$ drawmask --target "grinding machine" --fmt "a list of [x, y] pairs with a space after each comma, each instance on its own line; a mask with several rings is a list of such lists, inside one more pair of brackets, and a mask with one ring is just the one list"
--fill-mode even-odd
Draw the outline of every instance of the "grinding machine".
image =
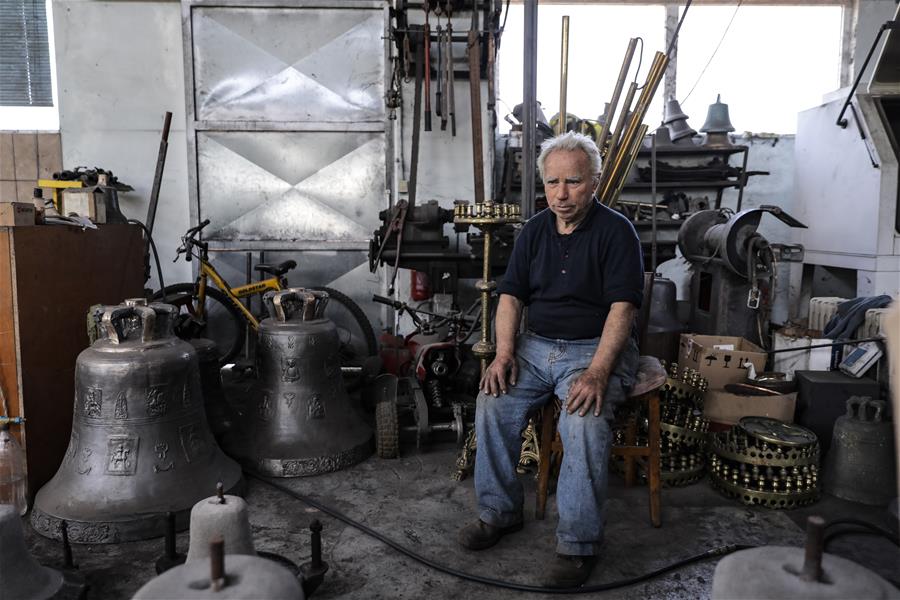
[[249, 468], [261, 474], [278, 477], [310, 476], [340, 470], [362, 461], [373, 452], [373, 432], [351, 404], [342, 379], [339, 356], [340, 342], [336, 325], [323, 316], [328, 300], [328, 292], [296, 288], [266, 293], [263, 300], [271, 316], [260, 323], [257, 358], [258, 379], [255, 384], [244, 430], [228, 448]]
[[805, 226], [776, 206], [761, 206], [734, 214], [728, 209], [698, 211], [685, 221], [678, 234], [678, 245], [682, 254], [691, 264], [691, 302], [690, 327], [693, 332], [703, 334], [740, 336], [750, 340], [758, 340], [765, 326], [761, 312], [771, 306], [770, 297], [776, 272], [777, 248], [770, 244], [757, 230], [762, 216], [768, 212], [790, 227], [801, 228]]
[[221, 452], [206, 422], [196, 351], [190, 344], [173, 336], [173, 324], [178, 312], [174, 306], [136, 300], [100, 309], [100, 338], [78, 356], [75, 369], [75, 400], [73, 424], [69, 446], [56, 475], [37, 494], [30, 520], [35, 529], [45, 537], [60, 538], [62, 520], [68, 522], [68, 535], [74, 543], [116, 543], [163, 535], [165, 513], [174, 512], [184, 522], [190, 508], [220, 481], [227, 490], [239, 490], [243, 482], [240, 466]]

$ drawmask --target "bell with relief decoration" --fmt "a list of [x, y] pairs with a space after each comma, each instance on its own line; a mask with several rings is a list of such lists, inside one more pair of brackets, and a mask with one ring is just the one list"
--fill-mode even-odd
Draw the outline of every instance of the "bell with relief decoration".
[[245, 420], [246, 428], [237, 447], [228, 449], [249, 468], [266, 475], [280, 477], [310, 476], [342, 469], [362, 461], [373, 452], [373, 434], [352, 405], [344, 387], [340, 368], [338, 331], [334, 323], [322, 315], [329, 298], [326, 292], [293, 288], [265, 294], [264, 298], [270, 317], [260, 323], [257, 349], [258, 378]]
[[190, 508], [221, 481], [226, 490], [238, 490], [242, 484], [241, 468], [219, 449], [207, 424], [195, 348], [173, 335], [172, 328], [178, 310], [170, 305], [133, 300], [117, 306], [106, 306], [98, 309], [100, 338], [78, 356], [75, 369], [75, 405], [70, 444], [56, 475], [37, 493], [31, 517], [32, 526], [42, 535], [59, 539], [62, 519], [67, 522], [69, 540], [81, 543], [115, 543], [164, 535], [165, 513], [174, 512], [179, 523], [186, 526]]

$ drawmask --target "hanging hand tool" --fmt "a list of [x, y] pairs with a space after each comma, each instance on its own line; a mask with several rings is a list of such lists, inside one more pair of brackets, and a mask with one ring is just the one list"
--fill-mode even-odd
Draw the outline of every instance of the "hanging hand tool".
[[476, 205], [484, 202], [484, 172], [482, 142], [482, 117], [480, 77], [480, 64], [481, 60], [480, 35], [478, 21], [478, 0], [473, 0], [472, 24], [468, 36], [468, 57], [470, 92], [470, 100], [472, 127], [473, 165], [474, 183], [474, 196]]
[[455, 101], [455, 91], [454, 87], [455, 72], [455, 68], [453, 56], [453, 33], [451, 19], [451, 14], [448, 10], [447, 39], [446, 57], [447, 69], [447, 90], [446, 90], [448, 106], [447, 111], [449, 117], [451, 128], [451, 134], [454, 138], [456, 134]]
[[152, 234], [159, 197], [159, 193], [166, 159], [168, 143], [168, 138], [172, 117], [172, 113], [167, 111], [164, 116], [164, 123], [158, 153], [158, 157], [151, 192], [148, 213], [145, 224], [151, 234]]
[[430, 55], [431, 37], [429, 21], [430, 3], [426, 1], [423, 5], [425, 13], [425, 22], [423, 28], [424, 60], [424, 84], [425, 124], [424, 129], [428, 132], [432, 131], [431, 120], [431, 64]]
[[487, 88], [488, 98], [487, 102], [488, 110], [492, 111], [496, 103], [495, 76], [496, 44], [496, 40], [494, 28], [494, 20], [493, 14], [487, 28], [487, 63], [486, 68]]
[[446, 130], [446, 117], [443, 108], [443, 47], [443, 31], [439, 23], [437, 29], [437, 57], [436, 72], [437, 84], [435, 98], [436, 101], [435, 112], [437, 116], [441, 117], [441, 130]]

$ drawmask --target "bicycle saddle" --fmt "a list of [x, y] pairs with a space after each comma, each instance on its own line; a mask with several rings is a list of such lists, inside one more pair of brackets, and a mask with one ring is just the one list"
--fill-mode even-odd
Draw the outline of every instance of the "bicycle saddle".
[[272, 274], [274, 276], [280, 276], [295, 268], [297, 265], [296, 261], [292, 260], [287, 260], [276, 265], [270, 264], [258, 264], [253, 268], [258, 271]]

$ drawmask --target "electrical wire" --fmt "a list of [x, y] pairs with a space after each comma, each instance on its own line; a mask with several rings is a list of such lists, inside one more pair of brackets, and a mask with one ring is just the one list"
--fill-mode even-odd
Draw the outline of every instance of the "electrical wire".
[[681, 105], [685, 103], [699, 83], [721, 46], [742, 4], [743, 0], [739, 0], [731, 17], [720, 39], [708, 61], [699, 74], [697, 79], [688, 93], [681, 101]]
[[594, 585], [575, 588], [559, 589], [528, 585], [494, 579], [460, 571], [447, 566], [414, 552], [376, 531], [331, 508], [285, 486], [250, 472], [245, 472], [246, 476], [268, 485], [338, 520], [357, 529], [421, 564], [448, 575], [486, 585], [525, 592], [556, 594], [571, 594], [594, 593], [634, 585], [700, 561], [723, 556], [737, 551], [754, 547], [753, 545], [733, 544], [716, 547], [701, 553], [677, 561], [641, 575], [615, 581]]
[[144, 223], [136, 219], [130, 219], [126, 222], [138, 225], [143, 229], [153, 253], [157, 269], [157, 273], [162, 294], [162, 302], [166, 302], [166, 295], [160, 260], [154, 240], [150, 231]]

